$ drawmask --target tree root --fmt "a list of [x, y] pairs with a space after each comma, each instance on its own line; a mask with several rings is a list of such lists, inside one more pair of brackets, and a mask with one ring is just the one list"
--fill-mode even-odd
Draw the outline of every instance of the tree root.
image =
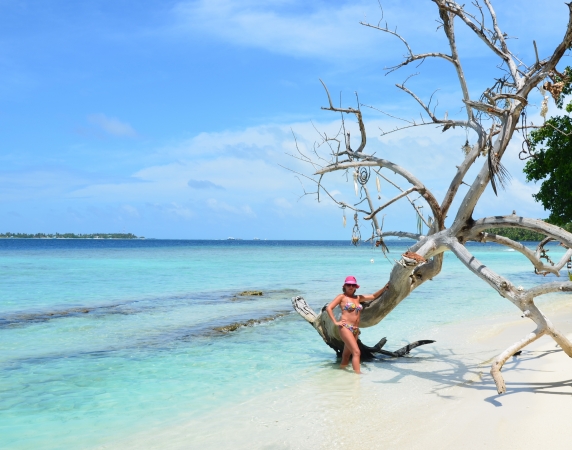
[[391, 351], [381, 349], [386, 344], [387, 340], [384, 336], [375, 346], [371, 347], [365, 345], [362, 341], [358, 339], [358, 345], [360, 349], [361, 353], [361, 358], [364, 360], [369, 359], [369, 360], [377, 358], [377, 355], [383, 355], [393, 357], [402, 357], [410, 353], [411, 350], [419, 346], [429, 344], [437, 341], [431, 340], [419, 340], [411, 343], [393, 352]]

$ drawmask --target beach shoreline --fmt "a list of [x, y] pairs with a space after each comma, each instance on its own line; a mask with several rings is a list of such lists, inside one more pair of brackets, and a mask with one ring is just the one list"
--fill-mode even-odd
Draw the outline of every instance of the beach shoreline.
[[[572, 361], [546, 336], [525, 348], [522, 354], [507, 361], [503, 370], [508, 392], [499, 396], [489, 371], [492, 358], [535, 327], [530, 320], [520, 318], [517, 309], [512, 313], [442, 325], [430, 329], [428, 335], [438, 342], [414, 350], [409, 357], [365, 362], [363, 376], [336, 369], [336, 359], [332, 357], [329, 370], [284, 388], [278, 386], [268, 393], [233, 406], [220, 409], [155, 433], [145, 433], [101, 448], [188, 448], [195, 445], [212, 449], [230, 446], [236, 449], [258, 448], [287, 449], [326, 448], [433, 449], [453, 448], [474, 449], [532, 449], [544, 444], [553, 449], [564, 449], [570, 446], [565, 433], [568, 417], [566, 413], [572, 391]], [[572, 304], [568, 296], [554, 299], [542, 306], [543, 311], [568, 337], [572, 339]]]

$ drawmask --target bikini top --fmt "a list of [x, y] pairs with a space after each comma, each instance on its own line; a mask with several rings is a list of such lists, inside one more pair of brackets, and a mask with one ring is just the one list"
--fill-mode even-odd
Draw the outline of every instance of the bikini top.
[[348, 302], [344, 307], [343, 309], [344, 311], [353, 312], [355, 311], [360, 312], [362, 309], [363, 311], [363, 306], [360, 304], [356, 304], [352, 302]]

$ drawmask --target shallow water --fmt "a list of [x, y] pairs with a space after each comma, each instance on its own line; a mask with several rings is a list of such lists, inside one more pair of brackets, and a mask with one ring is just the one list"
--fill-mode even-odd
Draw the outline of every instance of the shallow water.
[[[125, 446], [132, 436], [158, 435], [223, 411], [236, 412], [236, 405], [253, 405], [279, 391], [298, 392], [291, 402], [301, 402], [311, 394], [316, 412], [329, 400], [340, 375], [333, 352], [323, 344], [314, 330], [291, 310], [290, 297], [302, 294], [316, 310], [336, 296], [346, 275], [356, 275], [363, 293], [373, 292], [385, 284], [393, 263], [412, 241], [390, 241], [389, 262], [379, 250], [365, 245], [356, 248], [340, 241], [310, 241], [38, 240], [0, 240], [0, 448], [80, 448]], [[433, 281], [424, 284], [377, 326], [363, 330], [362, 339], [370, 345], [387, 335], [390, 350], [412, 340], [432, 338], [425, 333], [436, 326], [485, 315], [518, 310], [464, 268], [452, 254], [446, 254], [443, 272]], [[534, 275], [526, 258], [492, 244], [469, 246], [477, 258], [518, 285], [528, 287], [545, 280]], [[239, 297], [243, 290], [264, 290], [263, 297]], [[189, 435], [208, 444], [208, 434], [187, 430]], [[247, 325], [227, 334], [220, 329], [241, 323]], [[317, 414], [311, 423], [317, 426], [328, 419]], [[366, 366], [366, 370], [384, 370], [380, 365]], [[552, 246], [553, 259], [562, 249]], [[277, 407], [278, 417], [288, 412]], [[169, 447], [170, 437], [165, 437], [164, 448]]]

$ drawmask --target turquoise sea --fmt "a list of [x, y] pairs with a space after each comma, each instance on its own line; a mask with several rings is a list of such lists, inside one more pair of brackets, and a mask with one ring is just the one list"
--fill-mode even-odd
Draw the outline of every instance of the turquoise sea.
[[[208, 413], [294, 386], [304, 380], [336, 373], [336, 357], [307, 323], [291, 310], [291, 296], [302, 295], [317, 310], [339, 293], [345, 275], [356, 275], [363, 294], [373, 292], [385, 284], [392, 265], [413, 241], [390, 241], [388, 259], [366, 243], [354, 248], [346, 241], [214, 241], [162, 240], [12, 240], [0, 240], [0, 449], [40, 449], [121, 448], [117, 443], [143, 433], [158, 434], [186, 423], [198, 423]], [[377, 326], [363, 330], [362, 340], [370, 346], [386, 335], [389, 349], [395, 349], [409, 341], [432, 338], [426, 331], [436, 326], [486, 315], [518, 310], [466, 270], [451, 253], [446, 255], [443, 273], [417, 290]], [[471, 244], [469, 249], [483, 262], [525, 288], [546, 280], [534, 275], [530, 263], [519, 254], [492, 244]], [[263, 297], [238, 296], [244, 290], [263, 290]], [[207, 448], [199, 440], [186, 448]], [[563, 250], [550, 246], [553, 259]], [[366, 370], [384, 370], [378, 366], [364, 364]]]

